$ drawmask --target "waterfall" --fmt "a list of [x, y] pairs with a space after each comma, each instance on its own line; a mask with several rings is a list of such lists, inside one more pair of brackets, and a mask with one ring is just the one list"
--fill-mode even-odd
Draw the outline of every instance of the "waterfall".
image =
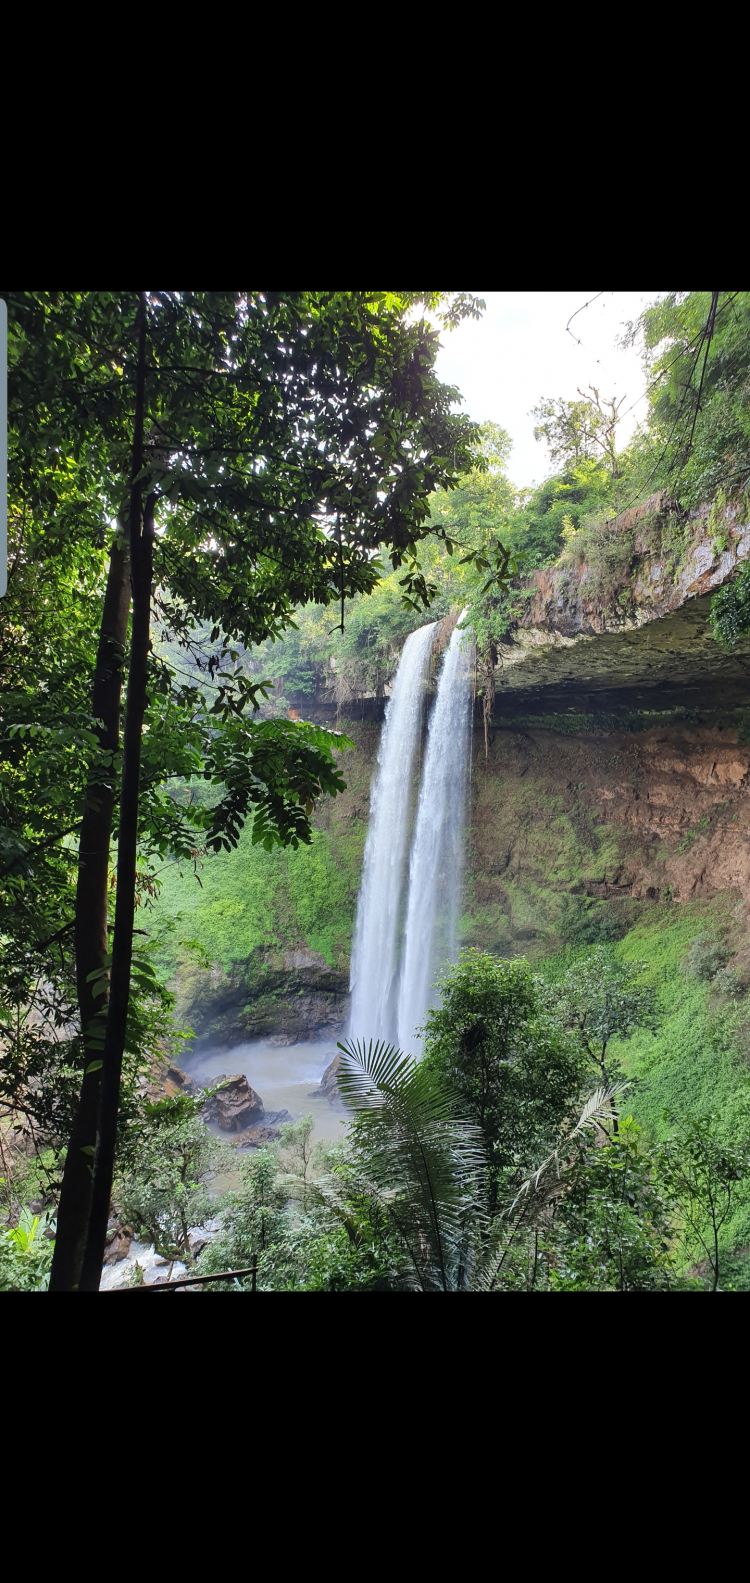
[[378, 770], [373, 784], [370, 821], [365, 849], [363, 877], [360, 891], [352, 956], [350, 1029], [354, 1038], [395, 1040], [397, 1028], [397, 980], [405, 882], [412, 782], [421, 733], [425, 685], [435, 622], [413, 632], [406, 640], [387, 710], [378, 755]]
[[414, 1032], [432, 1002], [431, 986], [437, 970], [457, 958], [457, 930], [461, 892], [464, 811], [470, 762], [472, 682], [469, 654], [460, 647], [467, 636], [456, 627], [453, 632], [440, 675], [437, 697], [430, 723], [410, 865], [406, 935], [398, 1003], [398, 1042], [401, 1050], [417, 1052], [420, 1042]]

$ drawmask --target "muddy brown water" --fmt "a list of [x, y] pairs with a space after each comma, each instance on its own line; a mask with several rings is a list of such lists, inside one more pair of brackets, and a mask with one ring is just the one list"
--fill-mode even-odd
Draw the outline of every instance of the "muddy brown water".
[[[209, 1047], [184, 1058], [182, 1068], [202, 1086], [208, 1086], [220, 1075], [244, 1074], [253, 1088], [262, 1098], [266, 1112], [288, 1110], [293, 1121], [306, 1114], [314, 1115], [316, 1139], [338, 1141], [343, 1139], [343, 1112], [318, 1093], [317, 1089], [324, 1072], [337, 1052], [336, 1041], [279, 1046], [262, 1041], [250, 1041], [230, 1048], [214, 1049]], [[231, 1134], [220, 1133], [229, 1141]]]

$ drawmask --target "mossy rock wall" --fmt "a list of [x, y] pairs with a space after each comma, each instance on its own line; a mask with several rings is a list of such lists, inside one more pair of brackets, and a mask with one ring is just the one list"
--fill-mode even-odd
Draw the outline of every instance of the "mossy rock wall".
[[483, 741], [475, 739], [472, 771], [470, 847], [462, 934], [463, 942], [506, 954], [542, 955], [579, 939], [616, 938], [632, 927], [643, 908], [663, 900], [687, 901], [731, 890], [744, 897], [750, 883], [750, 753], [736, 724], [664, 722], [652, 730], [598, 730], [592, 716], [589, 732], [570, 731], [569, 718], [563, 714], [517, 728], [496, 729], [485, 761]]

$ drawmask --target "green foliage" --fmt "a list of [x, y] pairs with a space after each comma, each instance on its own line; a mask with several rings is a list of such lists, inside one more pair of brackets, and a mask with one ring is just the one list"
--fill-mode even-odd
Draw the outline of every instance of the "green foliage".
[[560, 462], [569, 467], [579, 467], [582, 463], [605, 462], [614, 481], [618, 479], [619, 469], [615, 438], [619, 409], [625, 398], [607, 400], [601, 398], [596, 387], [590, 387], [590, 396], [578, 391], [579, 401], [545, 398], [531, 415], [538, 420], [534, 432], [536, 440], [547, 440], [553, 463]]
[[46, 1291], [48, 1285], [54, 1242], [45, 1235], [49, 1226], [46, 1218], [34, 1215], [25, 1207], [21, 1213], [18, 1226], [13, 1228], [0, 1228], [0, 1291]]
[[619, 938], [623, 932], [623, 927], [607, 904], [582, 897], [563, 895], [561, 903], [558, 931], [561, 937], [574, 946], [607, 944]]
[[441, 1006], [429, 1012], [425, 1021], [424, 1069], [442, 1082], [450, 1081], [485, 1135], [489, 1161], [488, 1193], [491, 1210], [496, 1207], [505, 1175], [516, 1171], [546, 1145], [577, 1097], [585, 1064], [575, 1042], [565, 1035], [555, 1017], [551, 1016], [543, 985], [523, 958], [509, 961], [472, 949], [440, 979]]
[[384, 1217], [401, 1248], [400, 1280], [408, 1289], [445, 1291], [465, 1289], [470, 1282], [478, 1232], [481, 1226], [485, 1156], [481, 1129], [463, 1116], [461, 1097], [456, 1085], [425, 1062], [419, 1063], [383, 1043], [342, 1042], [338, 1086], [342, 1099], [355, 1113], [350, 1130], [354, 1183]]
[[733, 581], [727, 583], [717, 591], [712, 600], [710, 618], [713, 633], [718, 642], [727, 649], [731, 649], [735, 644], [750, 628], [750, 567], [744, 563], [739, 568]]
[[705, 934], [694, 937], [685, 961], [686, 971], [699, 980], [710, 981], [725, 967], [730, 953], [725, 945]]
[[639, 1128], [627, 1117], [616, 1136], [609, 1138], [603, 1147], [583, 1150], [566, 1183], [551, 1241], [554, 1248], [554, 1262], [548, 1276], [551, 1291], [658, 1291], [678, 1288], [674, 1249], [673, 1197], [659, 1172], [656, 1151], [642, 1149]]
[[334, 796], [346, 787], [333, 753], [353, 746], [349, 739], [319, 727], [288, 721], [270, 720], [249, 729], [244, 723], [231, 721], [213, 743], [205, 759], [204, 776], [223, 787], [223, 798], [212, 808], [204, 810], [207, 847], [228, 850], [237, 843], [242, 828], [252, 809], [251, 840], [270, 850], [274, 844], [296, 848], [300, 841], [309, 843], [313, 837], [309, 820], [317, 800], [324, 795]]
[[586, 562], [589, 570], [587, 590], [596, 601], [603, 605], [612, 605], [617, 599], [620, 604], [629, 602], [629, 592], [635, 559], [635, 529], [624, 526], [622, 519], [616, 519], [612, 510], [585, 520], [576, 534], [568, 540], [561, 558], [562, 565]]
[[[635, 1083], [628, 1104], [649, 1148], [665, 1140], [673, 1129], [689, 1124], [692, 1119], [714, 1114], [721, 1137], [732, 1142], [742, 1134], [748, 1097], [748, 1065], [750, 1037], [745, 999], [721, 994], [721, 986], [685, 971], [686, 959], [695, 936], [708, 936], [724, 946], [727, 928], [732, 925], [736, 896], [705, 902], [659, 905], [648, 909], [613, 951], [623, 963], [641, 964], [641, 982], [652, 990], [659, 1013], [657, 1032], [636, 1028], [625, 1041], [613, 1038], [608, 1055]], [[722, 1233], [723, 1256], [750, 1243], [750, 1206], [741, 1193], [734, 1200]], [[565, 965], [549, 958], [539, 968], [552, 976]]]
[[750, 414], [747, 375], [750, 340], [750, 292], [689, 292], [668, 294], [645, 311], [634, 331], [643, 328], [649, 377], [650, 408], [648, 434], [643, 447], [644, 472], [650, 464], [653, 487], [667, 484], [685, 506], [696, 506], [715, 498], [721, 489], [731, 498], [740, 495], [750, 478]]
[[676, 1253], [676, 1200], [660, 1170], [660, 1149], [646, 1145], [632, 1117], [624, 1118], [616, 1135], [608, 1130], [619, 1091], [605, 1086], [591, 1096], [574, 1127], [563, 1127], [554, 1153], [527, 1178], [506, 1213], [508, 1228], [494, 1268], [492, 1286], [499, 1290], [552, 1291], [639, 1291], [680, 1290], [695, 1284], [680, 1275]]
[[158, 918], [171, 915], [179, 920], [173, 935], [165, 940], [159, 959], [172, 979], [180, 964], [191, 971], [195, 953], [184, 945], [187, 938], [194, 939], [212, 963], [219, 962], [228, 973], [235, 963], [248, 964], [257, 951], [267, 947], [284, 949], [303, 944], [322, 954], [331, 965], [347, 960], [358, 876], [357, 861], [362, 842], [350, 837], [351, 855], [345, 838], [339, 841], [327, 832], [314, 831], [312, 841], [294, 850], [274, 847], [270, 853], [252, 843], [250, 831], [246, 831], [234, 852], [208, 856], [195, 877], [190, 868], [186, 873], [173, 865], [161, 875], [161, 893], [154, 912]]
[[380, 1289], [390, 1286], [397, 1248], [391, 1246], [384, 1218], [352, 1183], [352, 1167], [345, 1149], [309, 1150], [310, 1132], [306, 1118], [287, 1127], [279, 1145], [262, 1149], [241, 1163], [239, 1189], [225, 1196], [221, 1210], [222, 1230], [206, 1247], [200, 1257], [201, 1272], [210, 1273], [230, 1268], [245, 1268], [257, 1255], [259, 1291], [350, 1291]]
[[124, 1168], [114, 1187], [114, 1198], [122, 1221], [133, 1226], [137, 1235], [146, 1237], [164, 1258], [190, 1259], [189, 1228], [197, 1226], [214, 1213], [215, 1205], [209, 1190], [213, 1175], [234, 1161], [233, 1150], [213, 1137], [199, 1116], [202, 1102], [180, 1095], [148, 1107], [147, 1117], [129, 1137], [122, 1153]]
[[258, 1256], [260, 1285], [264, 1284], [266, 1259], [287, 1235], [289, 1190], [281, 1180], [277, 1155], [273, 1148], [263, 1148], [244, 1159], [240, 1167], [241, 1187], [225, 1197], [222, 1207], [222, 1231], [202, 1252], [200, 1260], [201, 1273], [217, 1273], [225, 1269], [248, 1268], [254, 1256]]
[[677, 1125], [673, 1116], [667, 1118], [673, 1130], [660, 1146], [659, 1159], [661, 1175], [682, 1211], [682, 1236], [688, 1258], [705, 1258], [710, 1274], [710, 1288], [715, 1292], [719, 1286], [722, 1262], [722, 1233], [739, 1198], [749, 1204], [748, 1181], [750, 1177], [750, 1143], [749, 1116], [745, 1114], [740, 1133], [728, 1140], [716, 1115], [693, 1116]]
[[512, 443], [508, 434], [496, 424], [488, 423], [481, 426], [480, 456], [483, 465], [470, 471], [454, 491], [434, 496], [430, 504], [431, 520], [465, 551], [480, 545], [488, 545], [508, 529], [517, 503], [517, 495], [505, 472]]
[[627, 1040], [638, 1028], [656, 1032], [658, 1017], [655, 995], [652, 988], [643, 981], [644, 966], [642, 962], [623, 962], [605, 947], [599, 946], [568, 969], [552, 990], [552, 1002], [563, 1026], [573, 1033], [586, 1057], [597, 1067], [605, 1083], [611, 1083], [618, 1073], [607, 1053], [612, 1039]]

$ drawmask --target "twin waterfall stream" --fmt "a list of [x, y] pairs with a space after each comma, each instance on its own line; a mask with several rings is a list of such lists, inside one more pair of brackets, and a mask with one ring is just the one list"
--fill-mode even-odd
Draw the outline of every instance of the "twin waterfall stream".
[[455, 627], [443, 660], [435, 703], [430, 718], [417, 798], [415, 792], [420, 766], [430, 658], [436, 623], [413, 632], [406, 641], [386, 713], [373, 788], [352, 958], [350, 1031], [353, 1038], [367, 1041], [381, 1039], [417, 1055], [422, 1045], [416, 1030], [434, 999], [433, 983], [439, 970], [456, 959], [462, 876], [462, 842], [470, 763], [472, 680], [466, 633]]

